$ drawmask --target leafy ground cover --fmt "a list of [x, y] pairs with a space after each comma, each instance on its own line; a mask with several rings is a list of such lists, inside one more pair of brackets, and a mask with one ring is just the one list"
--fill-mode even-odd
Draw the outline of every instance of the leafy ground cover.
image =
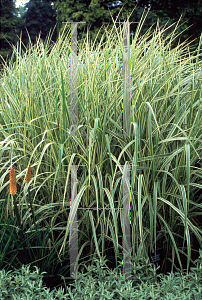
[[119, 272], [110, 272], [102, 267], [104, 266], [96, 259], [97, 265], [87, 269], [91, 274], [81, 279], [77, 279], [74, 284], [66, 285], [66, 291], [62, 288], [51, 290], [44, 285], [43, 280], [43, 274], [39, 272], [39, 268], [35, 267], [35, 271], [31, 272], [29, 266], [24, 267], [19, 271], [10, 272], [0, 271], [1, 280], [0, 287], [0, 296], [2, 300], [25, 299], [45, 299], [67, 299], [83, 300], [88, 299], [126, 299], [124, 300], [133, 299], [201, 299], [202, 295], [202, 252], [200, 252], [200, 256], [196, 263], [197, 267], [192, 269], [189, 274], [183, 275], [177, 272], [166, 275], [156, 275], [155, 269], [153, 268], [152, 264], [147, 265], [143, 272], [138, 268], [135, 273], [136, 279], [125, 281], [124, 279], [118, 281], [115, 279]]

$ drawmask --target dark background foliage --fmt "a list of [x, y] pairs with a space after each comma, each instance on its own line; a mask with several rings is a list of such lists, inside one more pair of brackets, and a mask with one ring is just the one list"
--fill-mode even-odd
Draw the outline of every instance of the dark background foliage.
[[[87, 26], [89, 29], [90, 37], [93, 41], [96, 35], [98, 42], [104, 32], [103, 26], [98, 36], [97, 34], [103, 24], [109, 31], [113, 24], [111, 16], [116, 19], [121, 8], [123, 8], [117, 21], [123, 22], [127, 17], [133, 11], [130, 17], [131, 22], [139, 22], [144, 10], [150, 10], [141, 32], [142, 35], [153, 25], [154, 29], [158, 18], [160, 27], [167, 22], [168, 25], [178, 21], [181, 15], [180, 26], [177, 31], [180, 35], [175, 41], [174, 47], [179, 41], [182, 42], [186, 40], [189, 42], [193, 41], [190, 45], [190, 50], [195, 50], [198, 45], [202, 29], [202, 0], [167, 0], [127, 0], [119, 1], [97, 0], [92, 1], [90, 0], [82, 1], [84, 0], [31, 0], [22, 7], [15, 8], [15, 0], [1, 0], [0, 4], [1, 8], [1, 14], [0, 19], [1, 23], [0, 40], [0, 54], [8, 64], [12, 54], [12, 49], [11, 44], [16, 45], [20, 37], [26, 48], [29, 42], [27, 30], [34, 45], [39, 35], [44, 42], [51, 29], [51, 41], [55, 42], [65, 26], [64, 22], [70, 21], [79, 22], [86, 22], [77, 25], [77, 33], [78, 41], [86, 36], [87, 32]], [[131, 38], [137, 27], [138, 23], [134, 23], [130, 25]], [[167, 33], [168, 34], [173, 30], [175, 25], [173, 25]], [[72, 25], [68, 24], [67, 31]], [[1, 57], [1, 67], [3, 62]]]

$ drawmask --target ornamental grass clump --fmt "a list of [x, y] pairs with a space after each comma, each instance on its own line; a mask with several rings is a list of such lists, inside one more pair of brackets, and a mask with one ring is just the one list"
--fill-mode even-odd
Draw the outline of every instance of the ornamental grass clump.
[[[78, 182], [76, 203], [72, 215], [80, 208], [78, 221], [79, 233], [79, 259], [88, 258], [92, 262], [96, 254], [101, 258], [107, 254], [115, 258], [116, 267], [121, 258], [123, 249], [120, 238], [124, 233], [123, 202], [124, 204], [123, 181], [126, 177], [124, 165], [131, 165], [128, 188], [130, 187], [131, 257], [149, 259], [152, 253], [156, 256], [160, 254], [161, 271], [175, 271], [188, 272], [194, 250], [198, 252], [202, 242], [202, 231], [200, 217], [202, 213], [201, 199], [202, 177], [201, 159], [202, 155], [201, 139], [202, 133], [202, 85], [201, 38], [197, 51], [191, 52], [188, 44], [184, 42], [172, 48], [175, 30], [164, 39], [164, 33], [168, 28], [159, 28], [159, 23], [155, 30], [149, 30], [143, 35], [139, 36], [143, 25], [142, 19], [137, 28], [131, 47], [131, 95], [130, 136], [122, 136], [123, 77], [122, 73], [123, 57], [123, 40], [122, 27], [113, 29], [107, 35], [107, 41], [102, 45], [103, 39], [91, 47], [87, 39], [79, 49], [78, 88], [79, 123], [73, 134], [71, 129], [70, 84], [70, 40], [64, 32], [50, 50], [48, 44], [38, 44], [22, 55], [20, 51], [14, 49], [13, 56], [16, 55], [16, 61], [5, 68], [0, 87], [1, 96], [0, 103], [0, 151], [2, 163], [0, 167], [0, 193], [8, 208], [11, 208], [6, 192], [7, 183], [3, 184], [11, 156], [20, 161], [18, 179], [21, 180], [27, 169], [27, 155], [32, 163], [32, 170], [36, 168], [32, 187], [28, 189], [28, 195], [23, 193], [32, 181], [26, 180], [26, 187], [19, 185], [18, 195], [13, 182], [11, 198], [14, 202], [15, 208], [20, 208], [20, 214], [24, 228], [29, 226], [30, 218], [37, 216], [37, 222], [40, 226], [41, 243], [33, 260], [41, 263], [42, 271], [46, 268], [65, 277], [69, 271], [70, 233], [71, 218], [70, 211], [70, 195], [76, 186], [71, 182], [72, 166], [77, 165]], [[49, 237], [51, 240], [52, 252], [44, 255]], [[36, 208], [30, 214], [26, 200], [29, 196], [32, 192], [30, 206]], [[13, 256], [7, 260], [18, 268], [18, 262]], [[31, 226], [25, 233], [31, 237]]]

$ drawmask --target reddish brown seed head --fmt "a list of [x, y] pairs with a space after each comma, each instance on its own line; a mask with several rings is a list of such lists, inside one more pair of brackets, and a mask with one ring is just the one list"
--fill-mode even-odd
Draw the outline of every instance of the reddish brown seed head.
[[26, 176], [26, 183], [29, 183], [31, 179], [31, 166], [29, 166]]
[[17, 189], [16, 176], [15, 170], [12, 168], [11, 169], [10, 174], [9, 178], [10, 176], [10, 193], [11, 195], [15, 195], [17, 193]]

